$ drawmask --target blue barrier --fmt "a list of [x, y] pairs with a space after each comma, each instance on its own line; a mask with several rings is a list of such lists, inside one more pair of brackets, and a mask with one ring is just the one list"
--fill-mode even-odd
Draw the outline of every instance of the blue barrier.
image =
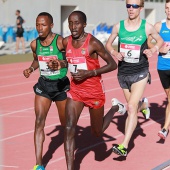
[[[10, 43], [16, 41], [16, 30], [14, 26], [10, 26], [6, 27], [4, 26], [0, 26], [0, 40], [6, 42], [6, 43]], [[38, 37], [38, 33], [36, 29], [34, 28], [30, 28], [32, 29], [24, 29], [23, 38], [24, 36], [25, 41], [31, 41], [37, 38]]]
[[98, 34], [99, 33], [104, 33], [111, 34], [113, 27], [114, 26], [109, 26], [105, 23], [101, 23], [97, 25], [95, 29], [92, 30], [92, 33], [94, 36]]
[[6, 38], [3, 40], [7, 43], [12, 43], [13, 41], [13, 36], [14, 32], [13, 27], [12, 28], [11, 26], [7, 28], [7, 30], [6, 34], [4, 38]]
[[1, 26], [0, 28], [0, 41], [4, 40], [3, 39], [3, 31]]
[[113, 27], [114, 26], [109, 26], [107, 29], [107, 33], [110, 34], [111, 34]]

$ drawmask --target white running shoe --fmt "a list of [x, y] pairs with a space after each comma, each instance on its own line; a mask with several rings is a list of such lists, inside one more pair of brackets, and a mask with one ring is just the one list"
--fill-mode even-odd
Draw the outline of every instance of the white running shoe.
[[167, 137], [169, 130], [167, 132], [164, 128], [158, 132], [158, 135], [160, 138], [165, 140], [166, 136]]
[[145, 119], [149, 119], [150, 117], [150, 110], [148, 106], [148, 99], [144, 97], [142, 100], [143, 103], [146, 103], [146, 109], [144, 109], [141, 111], [143, 114], [145, 118]]
[[114, 97], [111, 101], [113, 107], [114, 106], [118, 105], [119, 107], [118, 113], [121, 113], [119, 114], [124, 115], [126, 113], [126, 109], [125, 105], [115, 98]]

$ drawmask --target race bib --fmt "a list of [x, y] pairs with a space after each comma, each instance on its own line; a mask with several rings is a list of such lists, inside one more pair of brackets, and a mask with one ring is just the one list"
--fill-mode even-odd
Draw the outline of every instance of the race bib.
[[39, 66], [40, 70], [40, 74], [46, 76], [56, 75], [60, 74], [60, 70], [54, 71], [48, 68], [47, 63], [50, 59], [55, 59], [59, 57], [56, 56], [38, 56]]
[[[164, 55], [161, 56], [164, 58], [170, 58], [170, 50]], [[170, 42], [166, 42], [166, 45], [167, 43], [170, 48]]]
[[129, 44], [125, 44], [121, 43], [120, 46], [120, 52], [124, 53], [125, 54], [124, 61], [130, 63], [137, 63], [139, 62], [140, 54], [140, 50], [141, 46], [139, 45]]
[[70, 58], [67, 58], [68, 63], [68, 67], [70, 71], [70, 72], [75, 73], [77, 73], [77, 70], [80, 69], [87, 70], [86, 58], [84, 57], [78, 57], [72, 58], [74, 57]]

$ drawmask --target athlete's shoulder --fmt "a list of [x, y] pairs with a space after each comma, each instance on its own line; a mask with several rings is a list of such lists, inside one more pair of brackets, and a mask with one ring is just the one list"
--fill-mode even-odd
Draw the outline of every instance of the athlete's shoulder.
[[87, 38], [89, 35], [90, 39], [90, 43], [99, 43], [100, 42], [96, 37], [89, 33], [88, 32]]
[[64, 48], [66, 49], [68, 43], [68, 39], [71, 37], [69, 36], [65, 37], [64, 37], [62, 41]]
[[156, 22], [154, 26], [157, 32], [159, 33], [161, 29], [162, 25], [162, 21], [158, 21], [160, 22]]
[[60, 41], [62, 42], [63, 38], [61, 35], [57, 34], [55, 34], [55, 36], [57, 40], [57, 42], [61, 42]]
[[37, 42], [36, 43], [37, 39], [36, 39], [34, 40], [30, 43], [30, 46], [33, 52], [36, 50], [36, 46]]
[[146, 21], [146, 30], [152, 30], [154, 27], [152, 24]]
[[33, 39], [35, 40], [31, 41], [30, 46], [33, 47], [31, 46], [36, 46], [36, 43], [37, 39]]
[[90, 35], [89, 46], [91, 47], [95, 50], [94, 51], [97, 49], [102, 47], [103, 45], [101, 41], [92, 35], [90, 33], [89, 37]]

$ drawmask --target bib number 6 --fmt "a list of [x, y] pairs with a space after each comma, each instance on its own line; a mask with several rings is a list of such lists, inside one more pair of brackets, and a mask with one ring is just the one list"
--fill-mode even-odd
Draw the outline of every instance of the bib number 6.
[[127, 56], [130, 57], [132, 56], [131, 50], [130, 49], [127, 53]]

